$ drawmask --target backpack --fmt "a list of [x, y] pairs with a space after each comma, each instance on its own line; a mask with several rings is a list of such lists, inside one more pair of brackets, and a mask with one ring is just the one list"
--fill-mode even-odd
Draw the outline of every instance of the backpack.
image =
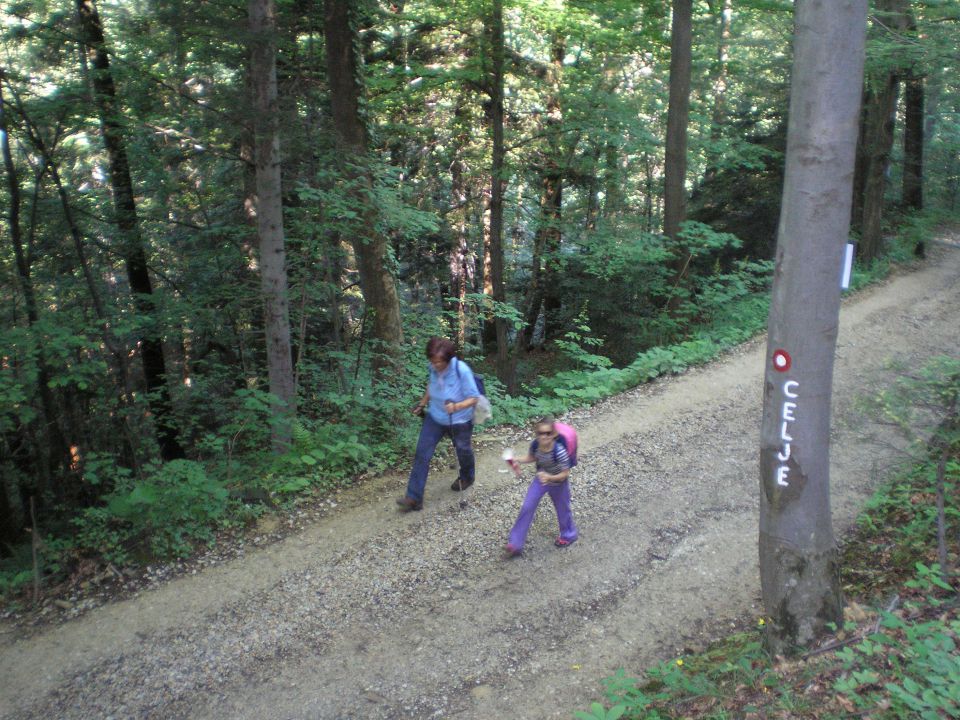
[[[563, 445], [567, 452], [571, 468], [577, 465], [577, 456], [578, 436], [576, 430], [572, 426], [562, 422], [554, 422], [554, 427], [557, 432], [557, 441]], [[530, 454], [534, 455], [537, 447], [537, 440], [532, 440], [530, 447]], [[556, 452], [556, 443], [554, 446], [554, 461], [557, 461]]]
[[482, 375], [475, 372], [473, 373], [475, 382], [481, 396], [486, 396], [484, 380]]
[[[477, 424], [482, 424], [492, 417], [492, 409], [489, 401], [486, 396], [483, 376], [475, 372], [471, 369], [475, 382], [480, 395], [478, 402], [474, 409], [474, 417], [473, 421]], [[460, 376], [460, 362], [458, 358], [455, 364], [458, 379]]]

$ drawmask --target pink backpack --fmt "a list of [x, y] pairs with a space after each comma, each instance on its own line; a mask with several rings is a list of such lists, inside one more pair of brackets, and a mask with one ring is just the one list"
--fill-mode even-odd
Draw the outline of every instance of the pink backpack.
[[[558, 434], [557, 440], [563, 445], [567, 452], [571, 468], [577, 465], [577, 455], [578, 437], [575, 428], [563, 422], [555, 422], [554, 427]], [[535, 453], [537, 445], [537, 441], [535, 440], [531, 443], [530, 450], [531, 455]], [[554, 448], [554, 459], [556, 462], [556, 445]]]

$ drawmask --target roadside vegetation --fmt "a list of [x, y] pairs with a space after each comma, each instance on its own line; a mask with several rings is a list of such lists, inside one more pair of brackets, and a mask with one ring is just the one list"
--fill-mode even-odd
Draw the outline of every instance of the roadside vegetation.
[[624, 669], [605, 681], [605, 698], [574, 714], [578, 720], [651, 720], [689, 718], [763, 720], [777, 718], [794, 720], [862, 717], [876, 720], [914, 718], [929, 720], [960, 716], [960, 555], [960, 421], [957, 402], [960, 395], [960, 358], [936, 358], [923, 368], [906, 369], [898, 384], [865, 403], [881, 420], [898, 426], [910, 443], [904, 453], [904, 464], [868, 503], [852, 532], [844, 539], [841, 570], [846, 601], [845, 622], [817, 646], [790, 657], [771, 657], [764, 648], [764, 618], [745, 618], [743, 625], [751, 629], [720, 639], [700, 654], [667, 659], [635, 677]]

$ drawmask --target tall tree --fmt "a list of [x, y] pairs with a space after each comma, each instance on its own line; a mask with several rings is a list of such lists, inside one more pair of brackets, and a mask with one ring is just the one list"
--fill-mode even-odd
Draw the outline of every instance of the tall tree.
[[[672, 9], [671, 50], [664, 178], [664, 213], [663, 230], [666, 237], [676, 240], [680, 225], [685, 218], [686, 206], [687, 128], [689, 121], [689, 110], [692, 55], [692, 0], [673, 0]], [[682, 272], [685, 258], [681, 258], [678, 272]]]
[[[906, 70], [904, 76], [905, 91], [904, 96], [903, 170], [902, 201], [905, 207], [915, 210], [923, 210], [923, 157], [924, 135], [924, 73], [918, 62], [913, 62]], [[912, 10], [908, 7], [907, 30], [915, 36], [917, 29], [917, 23]]]
[[328, 77], [333, 125], [341, 152], [341, 171], [350, 179], [358, 208], [362, 208], [361, 221], [352, 241], [358, 264], [361, 285], [366, 303], [373, 320], [373, 336], [379, 342], [377, 370], [382, 374], [390, 368], [403, 340], [399, 302], [394, 278], [388, 266], [388, 246], [385, 235], [377, 228], [377, 210], [373, 195], [373, 177], [368, 164], [369, 142], [367, 121], [364, 112], [363, 72], [359, 50], [360, 44], [357, 29], [357, 4], [348, 0], [326, 0], [324, 28]]
[[452, 209], [450, 215], [453, 237], [448, 259], [450, 273], [451, 295], [455, 298], [453, 310], [456, 314], [455, 340], [458, 350], [462, 352], [467, 342], [467, 294], [472, 291], [475, 274], [475, 256], [471, 253], [468, 220], [472, 188], [470, 184], [464, 154], [469, 141], [464, 97], [460, 96], [457, 100], [456, 108], [454, 112], [453, 160], [450, 166], [451, 180]]
[[719, 146], [722, 137], [727, 114], [726, 101], [729, 79], [729, 51], [733, 11], [732, 0], [709, 0], [710, 14], [715, 18], [717, 37], [716, 55], [711, 70], [711, 90], [713, 103], [709, 136], [711, 145], [707, 153], [706, 166], [702, 183], [710, 183], [717, 174], [717, 162], [721, 157]]
[[904, 206], [916, 210], [923, 210], [923, 158], [924, 136], [924, 77], [911, 69], [905, 80], [904, 107], [905, 107], [904, 120], [903, 154], [904, 160], [902, 199]]
[[[490, 50], [488, 87], [492, 136], [489, 255], [492, 296], [495, 303], [506, 303], [506, 294], [504, 274], [503, 225], [504, 194], [506, 187], [505, 175], [504, 120], [504, 64], [505, 58], [503, 12], [503, 0], [492, 0], [492, 8], [486, 24], [486, 30]], [[509, 345], [507, 320], [499, 311], [495, 318], [497, 375], [511, 393], [516, 391], [516, 379]]]
[[291, 351], [287, 270], [283, 218], [278, 100], [276, 68], [276, 20], [274, 0], [249, 0], [248, 15], [251, 38], [250, 77], [253, 98], [256, 207], [261, 283], [264, 306], [267, 361], [270, 392], [278, 402], [272, 427], [272, 440], [275, 451], [281, 452], [289, 445], [297, 403]]
[[116, 222], [120, 235], [120, 253], [124, 259], [128, 280], [136, 309], [150, 329], [144, 331], [140, 340], [140, 353], [150, 406], [155, 419], [161, 455], [167, 460], [185, 457], [179, 441], [179, 434], [173, 414], [167, 381], [161, 334], [157, 323], [149, 321], [154, 312], [152, 280], [149, 273], [146, 251], [140, 229], [122, 119], [100, 17], [93, 0], [76, 0], [82, 39], [86, 54], [83, 59], [89, 70], [104, 142], [108, 156]]
[[561, 156], [562, 109], [560, 95], [560, 86], [563, 60], [566, 49], [565, 39], [556, 31], [550, 45], [551, 60], [544, 72], [547, 90], [544, 130], [546, 137], [546, 146], [540, 157], [540, 213], [532, 250], [531, 273], [525, 304], [525, 320], [518, 337], [517, 352], [523, 351], [525, 345], [533, 341], [533, 333], [542, 308], [544, 315], [544, 338], [548, 336], [555, 321], [554, 315], [561, 306], [557, 262], [561, 241], [562, 204], [565, 160]]
[[882, 252], [882, 218], [890, 157], [893, 146], [900, 81], [904, 68], [902, 56], [903, 34], [909, 23], [909, 0], [878, 0], [874, 24], [882, 39], [881, 58], [868, 79], [865, 97], [859, 151], [862, 155], [859, 164], [862, 175], [862, 197], [860, 203], [859, 226], [861, 237], [858, 253], [864, 261], [873, 261]]
[[[671, 265], [674, 288], [684, 283], [691, 257], [688, 251], [677, 243], [681, 224], [686, 218], [687, 127], [689, 122], [689, 111], [692, 56], [692, 0], [673, 0], [672, 7], [671, 51], [664, 177], [664, 209], [663, 232], [671, 241], [675, 249]], [[673, 311], [679, 306], [681, 296], [678, 292], [670, 298], [670, 306]]]
[[766, 640], [771, 652], [784, 653], [809, 644], [823, 632], [828, 623], [840, 622], [842, 610], [837, 550], [832, 529], [829, 472], [830, 404], [840, 299], [840, 270], [849, 228], [852, 181], [863, 68], [867, 0], [798, 0], [795, 7], [794, 53], [785, 176], [768, 331], [760, 451], [760, 509], [759, 548], [762, 596], [768, 621]]

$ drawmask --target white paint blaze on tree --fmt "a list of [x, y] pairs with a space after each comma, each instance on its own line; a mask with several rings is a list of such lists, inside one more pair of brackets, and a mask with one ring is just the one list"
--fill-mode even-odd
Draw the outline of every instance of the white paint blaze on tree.
[[767, 619], [767, 647], [774, 653], [787, 653], [809, 644], [823, 633], [827, 623], [840, 622], [842, 613], [838, 558], [831, 520], [829, 477], [830, 408], [833, 366], [839, 316], [842, 265], [848, 233], [864, 59], [867, 0], [798, 0], [795, 6], [794, 56], [785, 176], [768, 331], [760, 460], [760, 516], [759, 551], [763, 602]]

